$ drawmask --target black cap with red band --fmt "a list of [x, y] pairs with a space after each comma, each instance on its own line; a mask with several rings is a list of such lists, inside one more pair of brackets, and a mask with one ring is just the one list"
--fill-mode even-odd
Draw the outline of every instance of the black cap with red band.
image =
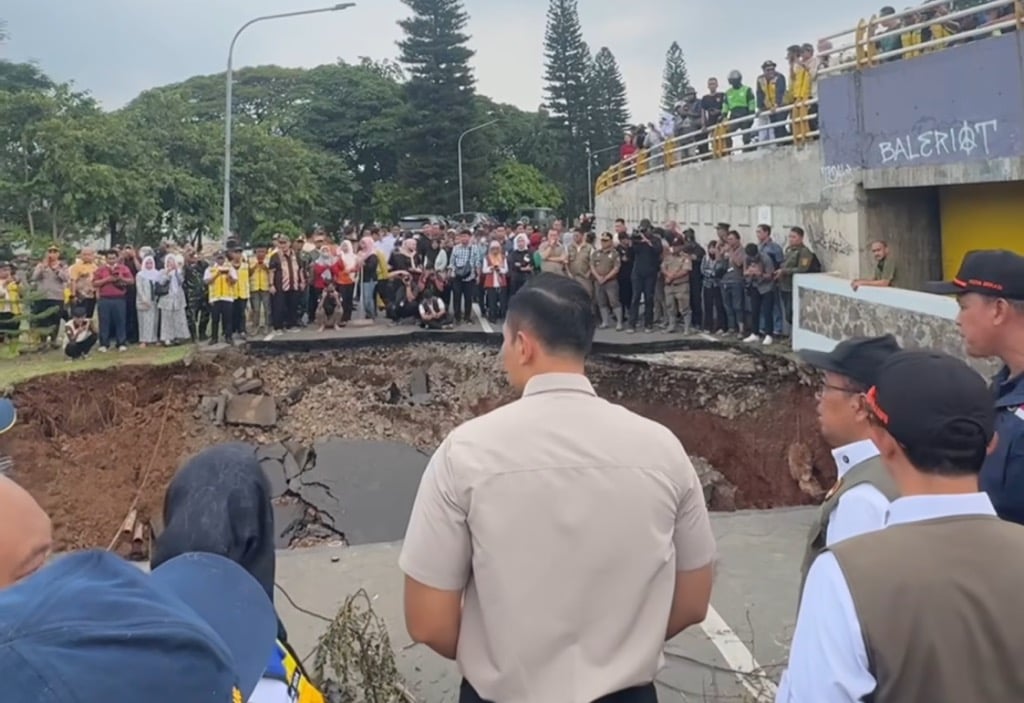
[[994, 435], [995, 411], [992, 397], [982, 376], [962, 361], [949, 355], [932, 351], [913, 350], [898, 352], [889, 356], [879, 371], [876, 383], [867, 394], [867, 401], [873, 412], [892, 437], [904, 447], [930, 446], [939, 450], [962, 451], [971, 449], [981, 441], [986, 447]]
[[1024, 300], [1024, 256], [1007, 250], [977, 250], [966, 253], [956, 276], [952, 281], [936, 281], [925, 283], [924, 291], [942, 295], [954, 295], [966, 293], [974, 293], [1011, 300]]

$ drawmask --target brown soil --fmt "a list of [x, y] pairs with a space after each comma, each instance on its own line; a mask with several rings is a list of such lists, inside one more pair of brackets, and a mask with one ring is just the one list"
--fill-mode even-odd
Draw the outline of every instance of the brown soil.
[[186, 367], [182, 364], [164, 367], [128, 367], [35, 379], [18, 387], [14, 399], [19, 409], [19, 422], [4, 442], [4, 450], [14, 458], [13, 477], [34, 495], [53, 520], [56, 550], [108, 547], [137, 499], [138, 519], [144, 521], [159, 515], [166, 486], [183, 456], [203, 444], [190, 427], [197, 396], [194, 387], [209, 379], [214, 371], [208, 367]]

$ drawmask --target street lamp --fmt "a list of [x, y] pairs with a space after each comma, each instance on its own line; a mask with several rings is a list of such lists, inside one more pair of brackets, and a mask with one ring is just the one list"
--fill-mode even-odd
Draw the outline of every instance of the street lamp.
[[495, 119], [485, 123], [471, 128], [465, 131], [459, 136], [457, 145], [458, 153], [458, 175], [459, 185], [460, 213], [465, 212], [463, 181], [462, 148], [462, 141], [465, 136], [473, 132], [490, 126], [501, 120]]
[[594, 213], [594, 180], [592, 174], [593, 157], [600, 154], [616, 149], [621, 147], [617, 144], [596, 151], [592, 151], [587, 146], [587, 171], [588, 185], [589, 211], [590, 215]]
[[223, 196], [223, 235], [225, 242], [230, 238], [230, 212], [231, 208], [230, 191], [231, 167], [232, 121], [233, 52], [236, 42], [243, 31], [253, 24], [264, 21], [306, 15], [338, 11], [356, 6], [352, 1], [321, 8], [289, 12], [257, 17], [243, 24], [234, 35], [230, 43], [227, 61], [226, 83], [225, 140]]

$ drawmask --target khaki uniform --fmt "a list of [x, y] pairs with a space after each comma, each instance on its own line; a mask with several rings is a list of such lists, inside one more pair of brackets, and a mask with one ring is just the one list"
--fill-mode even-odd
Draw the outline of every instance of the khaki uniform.
[[541, 271], [547, 273], [552, 273], [560, 275], [566, 275], [565, 268], [562, 263], [549, 259], [560, 259], [566, 255], [566, 248], [560, 244], [551, 244], [546, 242], [539, 247], [539, 251], [541, 255]]
[[[596, 301], [602, 321], [600, 327], [605, 328], [609, 327], [612, 317], [616, 322], [616, 329], [621, 331], [623, 327], [618, 280], [614, 276], [609, 280], [603, 283], [594, 280]], [[590, 258], [590, 265], [594, 274], [604, 278], [620, 265], [618, 251], [614, 246], [607, 249], [594, 249]]]
[[594, 282], [591, 276], [590, 267], [591, 255], [594, 248], [590, 245], [585, 243], [580, 245], [570, 245], [568, 253], [568, 268], [570, 276], [584, 287], [593, 299], [594, 296]]
[[[661, 268], [666, 281], [664, 288], [665, 311], [666, 319], [665, 326], [667, 331], [672, 332], [676, 330], [678, 318], [681, 314], [684, 321], [684, 332], [688, 334], [690, 330], [691, 309], [689, 276], [692, 269], [692, 261], [687, 253], [670, 251], [665, 253]], [[671, 282], [666, 282], [669, 277], [676, 279]], [[680, 278], [674, 278], [680, 275], [685, 274]]]

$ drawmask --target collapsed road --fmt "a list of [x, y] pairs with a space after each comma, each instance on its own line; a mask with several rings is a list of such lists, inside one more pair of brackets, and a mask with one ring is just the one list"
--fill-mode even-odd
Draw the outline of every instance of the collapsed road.
[[[273, 487], [278, 544], [282, 547], [331, 542], [358, 544], [401, 539], [421, 474], [431, 453], [453, 426], [514, 399], [492, 345], [409, 342], [314, 353], [262, 356], [231, 350], [212, 356], [201, 355], [168, 367], [127, 367], [33, 380], [14, 389], [22, 420], [7, 443], [17, 477], [53, 517], [58, 549], [106, 546], [136, 495], [139, 519], [158, 532], [164, 489], [182, 459], [210, 443], [239, 440], [251, 443]], [[829, 454], [817, 431], [813, 385], [801, 366], [786, 356], [725, 345], [715, 348], [627, 356], [601, 355], [588, 362], [588, 374], [600, 395], [666, 425], [681, 439], [698, 469], [709, 505], [714, 511], [794, 505], [814, 502], [835, 476]]]

